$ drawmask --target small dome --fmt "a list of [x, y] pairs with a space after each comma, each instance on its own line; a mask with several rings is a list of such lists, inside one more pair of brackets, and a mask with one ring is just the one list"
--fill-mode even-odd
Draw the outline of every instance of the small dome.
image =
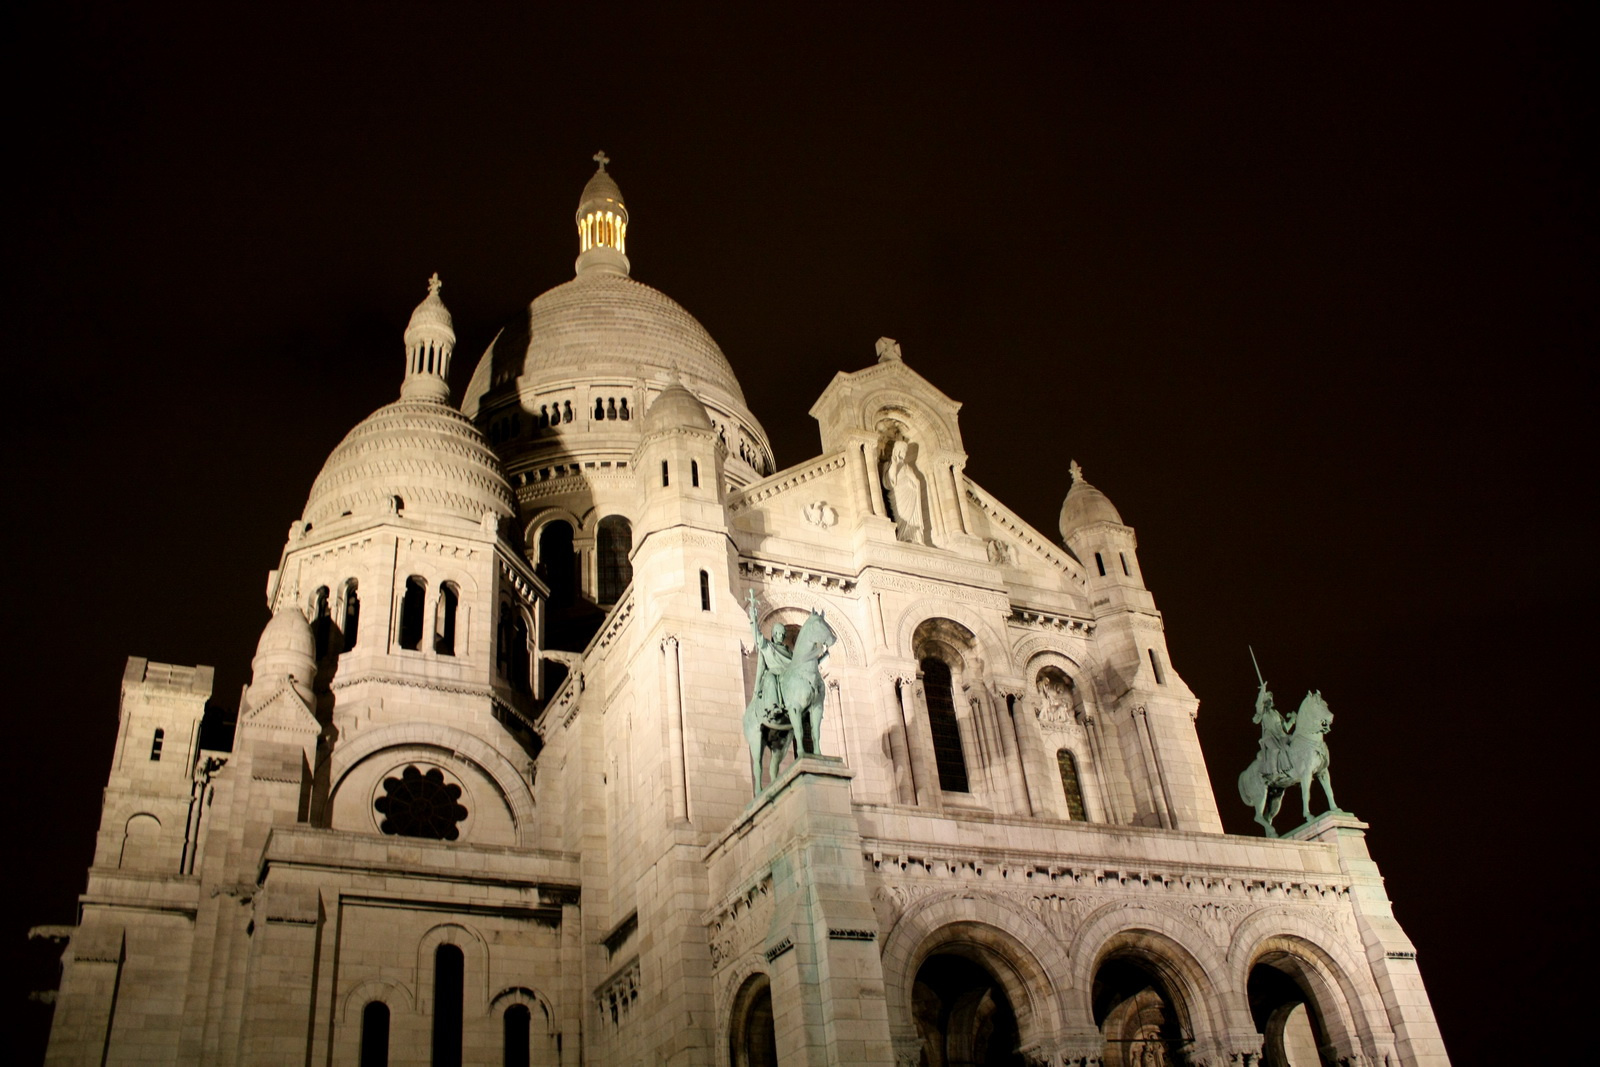
[[381, 515], [403, 508], [413, 514], [443, 514], [478, 523], [487, 511], [504, 518], [514, 514], [514, 497], [498, 459], [474, 425], [452, 406], [435, 400], [403, 398], [380, 409], [356, 426], [332, 452], [310, 491], [303, 518], [314, 526], [348, 514]]
[[1122, 524], [1122, 518], [1105, 494], [1084, 480], [1081, 468], [1074, 459], [1071, 464], [1073, 483], [1065, 497], [1060, 514], [1059, 525], [1063, 542], [1069, 541], [1076, 532], [1093, 523], [1104, 522]]
[[650, 406], [644, 417], [642, 430], [646, 435], [680, 427], [687, 427], [704, 430], [712, 430], [713, 426], [705, 407], [683, 384], [674, 377], [670, 384], [662, 391]]
[[610, 161], [601, 152], [595, 156], [599, 166], [582, 191], [576, 215], [580, 221], [588, 212], [609, 210], [626, 218], [626, 209], [620, 188], [605, 168], [605, 163]]
[[408, 350], [427, 340], [437, 339], [446, 340], [453, 346], [456, 338], [453, 328], [453, 320], [439, 293], [443, 283], [435, 272], [429, 280], [429, 293], [412, 313], [405, 334], [405, 344]]
[[316, 672], [315, 643], [311, 628], [304, 614], [292, 603], [285, 602], [279, 606], [262, 632], [252, 664], [251, 703], [270, 695], [277, 682], [286, 676], [294, 680], [301, 695], [309, 699]]

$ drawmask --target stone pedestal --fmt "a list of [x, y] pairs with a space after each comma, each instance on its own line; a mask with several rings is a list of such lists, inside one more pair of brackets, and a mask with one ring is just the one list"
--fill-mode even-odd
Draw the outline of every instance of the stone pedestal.
[[727, 938], [716, 954], [720, 1005], [734, 1004], [739, 985], [764, 972], [771, 984], [774, 1025], [779, 1063], [814, 1065], [893, 1065], [877, 927], [865, 882], [861, 838], [850, 806], [850, 773], [838, 758], [808, 757], [796, 761], [705, 853], [714, 899], [725, 903], [713, 909], [712, 927], [727, 929]]
[[1365, 841], [1366, 824], [1347, 812], [1327, 812], [1286, 834], [1285, 838], [1330, 844], [1336, 847], [1340, 866], [1352, 881], [1351, 900], [1361, 937], [1394, 1034], [1401, 1062], [1419, 1067], [1444, 1067], [1450, 1063], [1417, 965], [1416, 950], [1395, 919], [1376, 863], [1370, 858]]

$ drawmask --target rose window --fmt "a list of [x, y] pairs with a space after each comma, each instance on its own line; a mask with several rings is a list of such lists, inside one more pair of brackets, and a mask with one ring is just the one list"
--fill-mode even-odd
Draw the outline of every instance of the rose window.
[[379, 827], [384, 834], [452, 841], [459, 838], [458, 824], [468, 816], [468, 810], [458, 802], [463, 789], [458, 785], [447, 783], [438, 767], [423, 772], [411, 764], [397, 777], [386, 777], [382, 784], [383, 794], [374, 800], [374, 807], [383, 817]]

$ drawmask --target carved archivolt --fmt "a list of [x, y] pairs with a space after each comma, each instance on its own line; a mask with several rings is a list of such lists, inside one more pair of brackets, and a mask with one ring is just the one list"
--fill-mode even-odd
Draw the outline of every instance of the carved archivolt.
[[981, 892], [948, 889], [920, 900], [916, 908], [904, 914], [884, 939], [882, 960], [889, 1018], [910, 1018], [913, 986], [918, 970], [927, 957], [947, 945], [982, 956], [1004, 988], [1016, 1015], [1020, 1035], [1024, 1044], [1043, 1040], [1059, 1032], [1063, 1021], [1059, 1008], [1060, 977], [1068, 973], [1069, 963], [1060, 943], [1037, 918], [1008, 900]]
[[914, 602], [902, 611], [894, 627], [895, 639], [890, 651], [895, 655], [914, 656], [914, 638], [917, 628], [929, 619], [947, 618], [962, 625], [975, 636], [977, 644], [977, 653], [987, 664], [1008, 665], [1009, 647], [992, 625], [976, 611], [947, 597], [928, 597]]
[[805, 590], [770, 586], [761, 587], [761, 592], [771, 606], [759, 618], [763, 633], [769, 632], [773, 621], [800, 622], [800, 618], [788, 618], [787, 613], [816, 611], [824, 614], [839, 639], [831, 654], [838, 655], [845, 665], [855, 667], [866, 665], [862, 643], [850, 614], [854, 602], [830, 600]]
[[1071, 945], [1073, 995], [1081, 998], [1080, 1009], [1086, 1017], [1092, 1014], [1090, 999], [1095, 971], [1106, 956], [1123, 951], [1138, 956], [1156, 968], [1167, 981], [1176, 1008], [1196, 1039], [1226, 1032], [1226, 1013], [1229, 1003], [1243, 991], [1234, 986], [1221, 948], [1207, 940], [1201, 940], [1174, 901], [1156, 905], [1134, 900], [1113, 900], [1101, 906], [1082, 923]]

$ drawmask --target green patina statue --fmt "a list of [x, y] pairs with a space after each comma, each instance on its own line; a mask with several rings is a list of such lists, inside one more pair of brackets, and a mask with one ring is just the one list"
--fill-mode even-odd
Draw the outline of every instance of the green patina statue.
[[784, 750], [792, 740], [796, 755], [820, 755], [819, 737], [826, 691], [820, 667], [838, 636], [821, 613], [813, 611], [800, 626], [792, 650], [786, 645], [786, 631], [782, 623], [774, 624], [770, 639], [760, 634], [754, 590], [749, 593], [749, 616], [758, 659], [754, 690], [744, 716], [743, 728], [751, 753], [754, 791], [758, 796], [763, 788], [763, 769], [767, 770], [767, 785], [776, 780]]
[[1279, 836], [1272, 824], [1281, 806], [1284, 792], [1293, 785], [1300, 785], [1304, 820], [1311, 820], [1309, 801], [1312, 777], [1321, 784], [1332, 812], [1339, 811], [1332, 792], [1329, 771], [1330, 756], [1324, 737], [1331, 729], [1333, 714], [1317, 690], [1308, 692], [1298, 710], [1284, 714], [1277, 709], [1273, 697], [1257, 667], [1259, 688], [1253, 721], [1262, 727], [1257, 757], [1240, 776], [1238, 782], [1241, 799], [1254, 808], [1256, 821], [1262, 825], [1268, 838]]

